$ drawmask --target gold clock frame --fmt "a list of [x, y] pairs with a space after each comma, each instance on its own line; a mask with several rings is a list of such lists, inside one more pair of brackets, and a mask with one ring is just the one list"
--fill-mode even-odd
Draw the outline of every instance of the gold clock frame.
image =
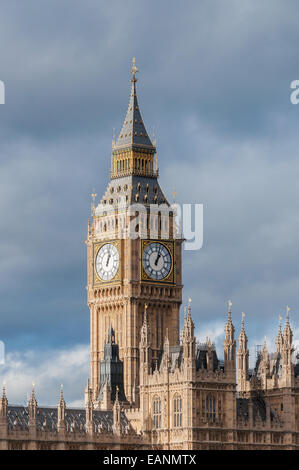
[[[118, 240], [106, 240], [101, 242], [95, 243], [93, 245], [93, 285], [111, 284], [119, 282], [121, 278], [121, 259], [122, 259], [120, 250], [121, 248], [120, 241]], [[119, 264], [118, 269], [114, 277], [110, 280], [102, 280], [98, 275], [96, 268], [96, 260], [98, 253], [102, 246], [106, 245], [107, 244], [111, 244], [115, 246], [118, 252], [119, 256]]]
[[[155, 283], [155, 285], [160, 285], [158, 284], [165, 285], [171, 285], [175, 284], [176, 280], [176, 271], [175, 252], [175, 248], [174, 241], [167, 241], [159, 239], [153, 239], [149, 240], [141, 240], [141, 247], [140, 268], [141, 282], [148, 282]], [[171, 260], [171, 268], [169, 274], [165, 278], [160, 280], [156, 280], [150, 277], [146, 272], [143, 266], [143, 254], [146, 247], [153, 243], [157, 243], [161, 244], [166, 247], [170, 254]]]

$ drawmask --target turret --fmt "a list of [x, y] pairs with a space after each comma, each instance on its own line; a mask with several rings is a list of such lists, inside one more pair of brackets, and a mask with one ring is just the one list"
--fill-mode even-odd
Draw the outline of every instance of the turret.
[[231, 309], [232, 303], [230, 300], [228, 303], [228, 314], [227, 322], [225, 326], [224, 352], [224, 367], [226, 372], [231, 370], [235, 375], [236, 365], [236, 342], [234, 338], [235, 329], [231, 317]]
[[65, 414], [66, 404], [63, 395], [63, 387], [61, 384], [60, 390], [60, 394], [59, 401], [57, 407], [57, 426], [58, 432], [64, 432], [65, 430]]
[[85, 407], [86, 415], [86, 431], [89, 435], [93, 435], [94, 426], [93, 423], [93, 409], [92, 392], [88, 381], [87, 388], [87, 398]]
[[6, 392], [5, 386], [3, 386], [2, 395], [0, 403], [0, 415], [1, 421], [7, 419], [8, 399], [7, 401]]
[[249, 352], [247, 347], [248, 339], [245, 331], [244, 320], [245, 315], [242, 311], [242, 321], [241, 330], [238, 341], [239, 345], [237, 354], [238, 358], [238, 387], [239, 393], [246, 392], [246, 383], [248, 379]]
[[5, 443], [4, 439], [2, 442], [2, 447], [1, 444], [1, 439], [3, 439], [7, 436], [8, 424], [7, 420], [8, 404], [8, 399], [7, 401], [5, 386], [3, 386], [2, 396], [0, 402], [0, 449], [4, 449], [5, 448], [4, 441]]
[[29, 450], [35, 450], [37, 445], [36, 441], [37, 425], [37, 402], [35, 396], [34, 384], [33, 383], [32, 393], [28, 403], [29, 425], [29, 434], [31, 438], [31, 441], [29, 445]]
[[290, 309], [287, 305], [286, 312], [286, 322], [283, 334], [282, 358], [283, 376], [286, 386], [290, 386], [294, 378], [293, 375], [293, 371], [294, 367], [292, 361], [292, 356], [294, 349], [292, 342], [293, 338], [293, 333], [290, 325], [289, 318], [289, 313]]
[[111, 388], [108, 379], [108, 377], [106, 377], [104, 384], [102, 388], [102, 394], [100, 404], [100, 408], [103, 410], [109, 410], [112, 408], [111, 393]]
[[270, 367], [269, 360], [268, 349], [267, 347], [266, 336], [264, 340], [264, 345], [262, 355], [262, 369], [261, 367], [262, 375], [262, 385], [265, 390], [267, 387], [267, 379], [269, 375], [269, 365]]
[[32, 393], [28, 403], [29, 421], [29, 426], [35, 426], [36, 422], [37, 410], [37, 402], [35, 397], [35, 393], [34, 386], [33, 384]]
[[144, 372], [149, 373], [151, 369], [152, 365], [152, 352], [150, 336], [150, 328], [148, 320], [147, 311], [148, 307], [145, 303], [144, 310], [144, 315], [143, 322], [141, 330], [140, 349], [140, 367]]
[[277, 354], [282, 354], [283, 342], [283, 336], [281, 326], [281, 322], [282, 318], [283, 317], [279, 316], [279, 323], [278, 332], [275, 343], [276, 343], [276, 350]]
[[195, 344], [194, 329], [194, 325], [191, 314], [191, 297], [188, 300], [188, 312], [184, 319], [184, 324], [182, 332], [182, 336], [183, 351], [184, 361], [190, 364], [194, 364], [195, 358]]
[[118, 397], [118, 393], [119, 391], [117, 386], [116, 393], [116, 398], [113, 407], [113, 431], [118, 437], [121, 433], [121, 409]]

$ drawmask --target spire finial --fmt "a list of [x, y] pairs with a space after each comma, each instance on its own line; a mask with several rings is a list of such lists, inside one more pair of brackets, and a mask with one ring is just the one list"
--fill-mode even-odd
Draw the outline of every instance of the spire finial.
[[132, 78], [131, 80], [132, 82], [136, 82], [137, 81], [136, 76], [136, 72], [137, 74], [138, 70], [136, 66], [136, 62], [135, 57], [133, 57], [132, 62], [132, 69], [131, 67]]
[[279, 328], [279, 333], [281, 331], [281, 327], [282, 317], [283, 316], [279, 315], [279, 326], [278, 324]]
[[97, 195], [95, 192], [95, 189], [93, 189], [93, 191], [91, 195], [92, 199], [92, 207], [94, 207], [95, 203], [95, 199]]
[[245, 314], [243, 311], [241, 315], [242, 317], [242, 329], [244, 329], [244, 322]]
[[175, 204], [176, 203], [176, 199], [177, 193], [175, 189], [175, 187], [172, 193], [173, 203]]
[[115, 400], [118, 404], [119, 400], [119, 388], [117, 384], [116, 387], [116, 395]]
[[191, 316], [191, 304], [192, 300], [190, 296], [188, 299], [188, 316]]
[[289, 323], [289, 316], [290, 308], [287, 304], [286, 309], [286, 322]]
[[5, 399], [6, 397], [6, 384], [4, 380], [3, 382], [2, 395], [2, 399]]
[[228, 300], [228, 319], [231, 319], [231, 313], [232, 301], [230, 300]]

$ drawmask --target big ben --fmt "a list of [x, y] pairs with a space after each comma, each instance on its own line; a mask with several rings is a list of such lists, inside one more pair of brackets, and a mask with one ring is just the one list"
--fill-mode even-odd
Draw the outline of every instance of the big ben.
[[158, 183], [158, 175], [156, 147], [148, 135], [141, 114], [136, 93], [137, 69], [133, 58], [130, 96], [129, 103], [123, 126], [117, 140], [113, 141], [112, 148], [110, 180], [103, 196], [98, 205], [93, 205], [92, 214], [92, 223], [89, 224], [87, 241], [88, 253], [88, 304], [90, 311], [91, 368], [90, 385], [94, 401], [98, 397], [100, 382], [99, 364], [102, 359], [109, 332], [113, 330], [114, 337], [119, 349], [119, 357], [123, 361], [124, 387], [127, 401], [133, 405], [138, 405], [139, 365], [139, 342], [144, 313], [146, 308], [151, 334], [151, 342], [153, 346], [153, 368], [157, 364], [166, 334], [172, 346], [179, 344], [179, 311], [182, 299], [181, 256], [182, 239], [175, 234], [173, 212], [166, 210], [168, 221], [168, 230], [165, 235], [162, 208], [171, 208]]

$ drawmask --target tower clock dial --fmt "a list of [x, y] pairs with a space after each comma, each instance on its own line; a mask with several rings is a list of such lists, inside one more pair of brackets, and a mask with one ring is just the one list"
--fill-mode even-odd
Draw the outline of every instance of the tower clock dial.
[[96, 269], [97, 273], [101, 280], [105, 281], [109, 281], [113, 279], [118, 271], [119, 263], [119, 254], [116, 246], [111, 243], [105, 243], [99, 250], [96, 257]]
[[171, 258], [169, 251], [166, 246], [161, 243], [154, 242], [146, 246], [144, 250], [143, 255], [143, 265], [144, 269], [148, 276], [155, 280], [161, 280], [168, 276], [170, 272], [172, 263]]

